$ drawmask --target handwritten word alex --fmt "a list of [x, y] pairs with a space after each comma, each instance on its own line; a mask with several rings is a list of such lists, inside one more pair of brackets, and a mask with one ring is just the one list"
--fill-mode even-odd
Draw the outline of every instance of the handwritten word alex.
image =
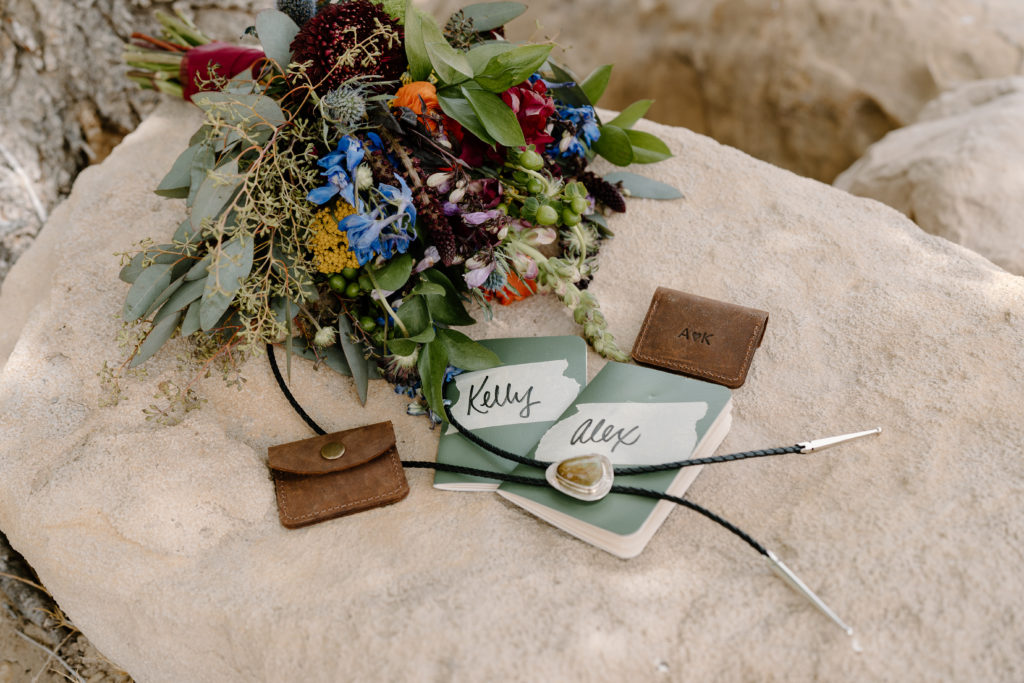
[[682, 337], [687, 339], [695, 343], [703, 343], [708, 345], [712, 345], [710, 340], [713, 336], [713, 334], [706, 332], [692, 331], [688, 328], [684, 328], [684, 330], [677, 335], [677, 338]]
[[475, 413], [486, 414], [492, 409], [512, 405], [523, 404], [518, 416], [523, 419], [529, 419], [531, 408], [541, 403], [541, 401], [532, 399], [533, 385], [522, 392], [513, 389], [512, 383], [507, 383], [503, 389], [498, 385], [488, 388], [487, 385], [490, 379], [490, 375], [485, 375], [480, 383], [469, 386], [466, 416]]
[[[624, 427], [617, 428], [612, 424], [606, 424], [603, 418], [595, 423], [588, 417], [576, 429], [570, 439], [570, 445], [585, 443], [604, 443], [615, 442], [610, 451], [613, 452], [620, 445], [632, 446], [642, 437], [638, 426], [632, 426], [628, 430]], [[635, 433], [631, 441], [629, 438]]]

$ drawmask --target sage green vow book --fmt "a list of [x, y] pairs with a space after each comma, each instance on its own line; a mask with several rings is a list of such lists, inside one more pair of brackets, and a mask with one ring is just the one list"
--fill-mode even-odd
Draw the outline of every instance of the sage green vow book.
[[[492, 339], [479, 342], [498, 355], [503, 364], [495, 368], [460, 374], [449, 383], [445, 397], [452, 401], [451, 411], [458, 422], [491, 444], [520, 455], [530, 452], [544, 433], [573, 401], [586, 383], [587, 347], [581, 337], [571, 336]], [[473, 444], [447, 423], [438, 445], [437, 462], [503, 473], [510, 472], [517, 463], [499, 457]], [[497, 481], [453, 473], [436, 471], [434, 481], [434, 488], [465, 491], [494, 491], [498, 485]]]
[[[594, 453], [607, 455], [616, 466], [655, 464], [713, 455], [731, 426], [731, 391], [723, 386], [639, 366], [608, 362], [527, 456], [549, 462]], [[622, 558], [638, 556], [676, 504], [638, 496], [612, 493], [600, 501], [584, 502], [552, 489], [504, 482], [497, 493], [544, 520], [585, 541]], [[700, 467], [628, 476], [616, 476], [615, 484], [648, 488], [681, 496], [695, 479]], [[544, 478], [544, 469], [518, 464], [513, 474]]]

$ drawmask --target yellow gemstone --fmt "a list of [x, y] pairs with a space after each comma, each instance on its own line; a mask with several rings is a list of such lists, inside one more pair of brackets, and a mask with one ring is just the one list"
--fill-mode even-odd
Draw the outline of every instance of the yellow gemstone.
[[556, 471], [559, 478], [567, 483], [578, 486], [590, 488], [596, 486], [601, 480], [604, 475], [604, 467], [600, 456], [591, 455], [568, 458], [559, 463]]
[[324, 459], [331, 460], [337, 459], [343, 456], [345, 452], [345, 447], [343, 443], [337, 442], [330, 442], [321, 447], [320, 454]]

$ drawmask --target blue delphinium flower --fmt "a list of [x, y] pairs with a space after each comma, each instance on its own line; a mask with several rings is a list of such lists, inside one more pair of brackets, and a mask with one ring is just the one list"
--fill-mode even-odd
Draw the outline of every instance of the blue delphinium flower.
[[349, 246], [356, 255], [360, 265], [364, 265], [376, 255], [390, 258], [397, 253], [405, 253], [414, 236], [413, 229], [417, 215], [410, 189], [402, 177], [395, 174], [399, 187], [381, 183], [376, 190], [379, 200], [375, 208], [367, 214], [360, 213], [348, 216], [339, 223], [338, 229], [348, 235]]
[[356, 169], [364, 158], [364, 150], [359, 140], [347, 135], [342, 137], [336, 150], [318, 160], [318, 165], [324, 169], [320, 174], [327, 177], [327, 184], [311, 191], [306, 198], [317, 205], [323, 205], [338, 195], [359, 211], [363, 208], [356, 192]]
[[566, 132], [561, 139], [549, 144], [548, 152], [556, 153], [563, 158], [573, 156], [583, 157], [600, 136], [600, 130], [593, 107], [587, 106], [573, 107], [565, 105], [556, 105], [556, 116], [566, 123], [575, 133]]

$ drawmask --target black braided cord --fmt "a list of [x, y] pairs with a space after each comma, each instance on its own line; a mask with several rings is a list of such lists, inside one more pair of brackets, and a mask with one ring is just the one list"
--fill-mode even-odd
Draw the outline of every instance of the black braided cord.
[[[655, 490], [629, 486], [613, 485], [610, 492], [644, 497], [668, 501], [690, 509], [710, 519], [740, 538], [761, 555], [767, 556], [767, 550], [744, 531], [715, 513], [689, 500]], [[425, 461], [411, 461], [401, 460], [403, 467], [414, 469], [431, 469], [526, 485], [548, 487], [547, 479], [501, 473], [449, 464]], [[273, 346], [268, 343], [266, 349], [273, 374], [282, 392], [297, 414], [319, 435], [327, 434], [304, 410], [294, 397], [284, 380], [275, 358]], [[478, 445], [502, 457], [506, 457], [500, 448], [495, 447], [459, 425], [453, 420], [447, 404], [445, 411], [454, 426], [465, 436]], [[512, 459], [535, 467], [549, 465], [510, 453]], [[771, 451], [796, 452], [788, 449], [770, 449]], [[766, 455], [775, 454], [767, 451], [750, 451]], [[693, 460], [680, 463], [699, 464], [705, 463]], [[722, 461], [705, 457], [699, 461]], [[733, 456], [760, 457], [741, 453]]]

